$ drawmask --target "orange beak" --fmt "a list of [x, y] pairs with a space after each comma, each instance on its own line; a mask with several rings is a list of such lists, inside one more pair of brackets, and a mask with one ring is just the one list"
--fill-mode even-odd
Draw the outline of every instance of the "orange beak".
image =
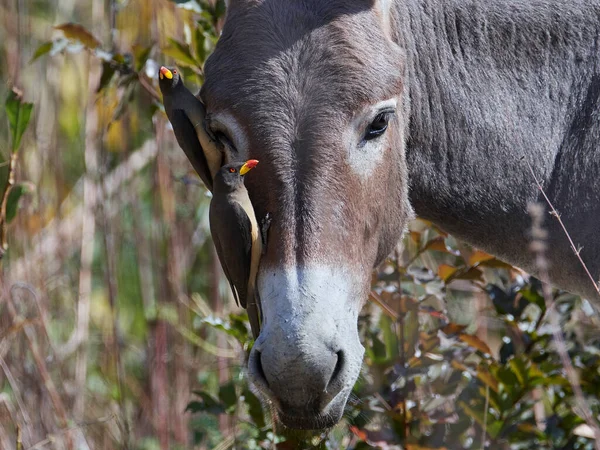
[[245, 175], [247, 172], [256, 167], [256, 165], [260, 162], [257, 160], [248, 160], [242, 167], [239, 172], [241, 175]]
[[161, 66], [159, 71], [160, 73], [160, 78], [166, 77], [167, 79], [171, 79], [173, 78], [173, 74], [172, 73], [169, 69], [164, 66]]

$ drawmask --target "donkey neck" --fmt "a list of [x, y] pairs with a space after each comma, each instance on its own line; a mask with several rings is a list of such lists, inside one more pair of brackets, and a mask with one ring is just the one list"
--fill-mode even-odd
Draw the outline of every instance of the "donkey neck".
[[505, 212], [521, 207], [528, 201], [538, 197], [532, 184], [522, 156], [533, 165], [542, 179], [549, 182], [566, 126], [567, 116], [579, 99], [575, 86], [585, 73], [595, 47], [597, 19], [578, 2], [541, 0], [528, 2], [505, 0], [466, 3], [461, 0], [406, 0], [397, 2], [399, 38], [407, 53], [408, 98], [410, 119], [407, 146], [413, 203], [419, 215], [432, 219], [449, 218], [475, 220], [478, 215], [487, 219], [499, 206], [483, 200], [501, 199]]
[[[411, 188], [411, 202], [417, 214], [437, 223], [448, 231], [515, 264], [530, 268], [531, 261], [526, 249], [526, 232], [530, 225], [526, 210], [527, 202], [539, 200], [539, 193], [532, 181], [526, 162], [531, 164], [546, 187], [552, 186], [557, 175], [557, 160], [565, 148], [565, 139], [597, 73], [600, 1], [540, 0], [497, 0], [465, 2], [461, 0], [396, 0], [394, 15], [398, 42], [406, 51], [407, 100], [410, 119], [406, 148]], [[564, 210], [576, 208], [576, 202], [570, 204], [561, 205]], [[556, 252], [568, 254], [568, 249], [559, 246]], [[576, 180], [565, 178], [562, 183]]]

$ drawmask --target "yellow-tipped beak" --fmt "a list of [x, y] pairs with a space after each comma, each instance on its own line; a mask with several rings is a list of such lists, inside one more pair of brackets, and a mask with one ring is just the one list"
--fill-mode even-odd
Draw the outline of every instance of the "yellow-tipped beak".
[[241, 168], [239, 173], [241, 174], [239, 175], [244, 175], [256, 166], [259, 162], [258, 160], [248, 160]]
[[173, 75], [171, 71], [167, 68], [163, 66], [161, 66], [160, 71], [160, 77], [162, 80], [164, 76], [165, 77], [168, 79], [172, 79], [173, 77]]

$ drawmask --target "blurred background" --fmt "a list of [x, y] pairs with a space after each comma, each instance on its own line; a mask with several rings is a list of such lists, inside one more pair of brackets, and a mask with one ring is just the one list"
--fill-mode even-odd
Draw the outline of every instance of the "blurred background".
[[[193, 93], [203, 83], [202, 65], [217, 41], [225, 11], [224, 1], [112, 0], [1, 0], [0, 9], [0, 190], [3, 200], [0, 235], [7, 245], [0, 273], [0, 449], [300, 449], [595, 449], [595, 418], [599, 412], [600, 364], [598, 316], [587, 301], [557, 290], [544, 300], [540, 281], [452, 238], [431, 224], [416, 220], [395, 254], [373, 274], [373, 291], [358, 324], [366, 351], [365, 364], [341, 424], [327, 433], [291, 433], [274, 425], [271, 410], [260, 402], [247, 385], [242, 367], [252, 343], [245, 312], [236, 308], [218, 263], [208, 228], [209, 195], [176, 143], [162, 107], [156, 76], [159, 64], [177, 64]], [[551, 318], [560, 322], [568, 363], [558, 355]]]

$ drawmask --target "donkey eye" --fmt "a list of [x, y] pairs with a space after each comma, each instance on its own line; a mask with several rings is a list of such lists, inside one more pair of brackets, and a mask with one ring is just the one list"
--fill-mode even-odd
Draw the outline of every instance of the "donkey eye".
[[230, 168], [229, 171], [231, 173], [235, 173], [236, 171], [236, 169], [234, 168]]
[[388, 124], [394, 112], [385, 111], [378, 114], [368, 127], [366, 131], [364, 139], [369, 140], [375, 139], [384, 134], [388, 127]]

